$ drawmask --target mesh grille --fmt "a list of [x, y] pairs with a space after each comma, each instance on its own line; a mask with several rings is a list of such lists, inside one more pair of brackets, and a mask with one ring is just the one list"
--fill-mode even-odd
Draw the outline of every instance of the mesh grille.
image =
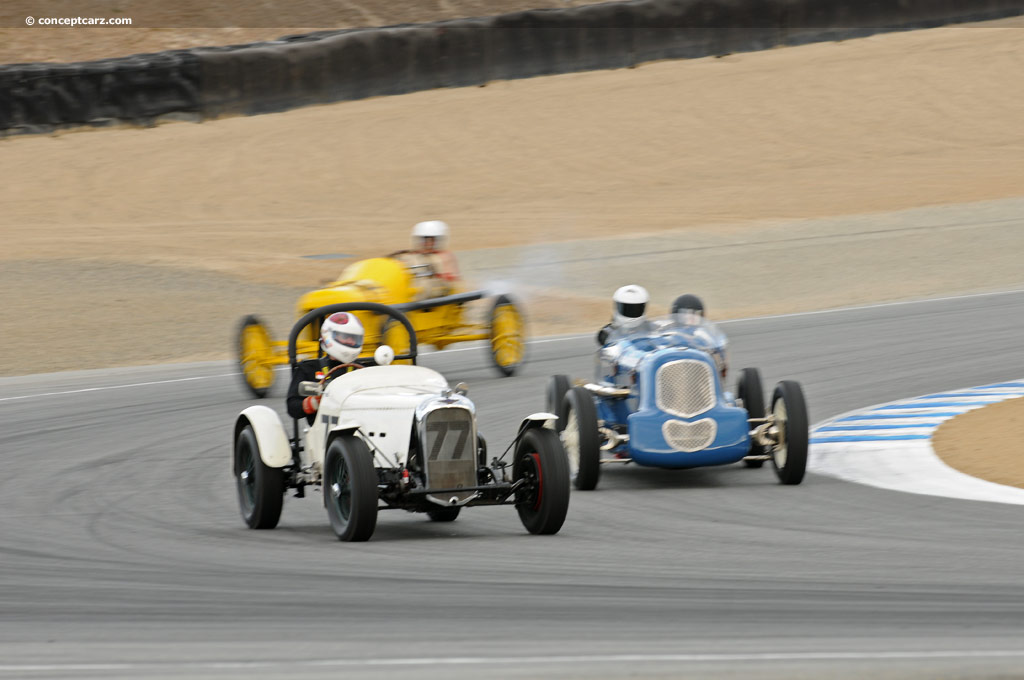
[[[472, 416], [465, 408], [448, 407], [437, 409], [429, 413], [426, 418], [423, 442], [428, 488], [453, 488], [474, 486], [476, 482], [476, 469], [475, 450], [476, 442]], [[463, 499], [469, 496], [472, 492], [445, 493], [440, 499], [446, 501], [453, 495]]]
[[707, 418], [690, 423], [674, 420], [667, 421], [663, 424], [662, 433], [667, 443], [676, 451], [691, 452], [698, 451], [706, 448], [714, 441], [717, 431], [717, 425], [714, 420]]
[[656, 403], [661, 410], [680, 417], [692, 417], [708, 410], [714, 406], [716, 397], [714, 385], [714, 379], [710, 365], [702, 361], [691, 359], [668, 362], [659, 368], [656, 375]]

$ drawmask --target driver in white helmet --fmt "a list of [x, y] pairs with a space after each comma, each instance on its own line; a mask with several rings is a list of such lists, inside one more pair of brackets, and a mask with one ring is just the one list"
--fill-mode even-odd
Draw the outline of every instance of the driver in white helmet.
[[289, 415], [297, 419], [305, 417], [308, 423], [313, 424], [321, 398], [317, 396], [302, 397], [297, 390], [301, 381], [317, 381], [325, 384], [332, 379], [349, 371], [359, 365], [353, 363], [362, 351], [364, 336], [363, 326], [356, 316], [347, 312], [337, 312], [325, 319], [321, 327], [320, 344], [325, 356], [299, 362], [293, 373], [287, 396], [287, 408]]
[[426, 268], [428, 273], [422, 283], [420, 297], [426, 298], [443, 296], [451, 293], [455, 282], [459, 279], [458, 268], [454, 257], [447, 247], [449, 228], [445, 222], [438, 220], [431, 220], [418, 223], [414, 226], [412, 233], [412, 251]]
[[650, 297], [646, 289], [639, 285], [631, 284], [617, 289], [613, 295], [613, 314], [612, 321], [604, 326], [598, 333], [597, 338], [599, 344], [604, 345], [612, 333], [620, 334], [641, 331], [649, 326], [646, 315], [646, 310]]

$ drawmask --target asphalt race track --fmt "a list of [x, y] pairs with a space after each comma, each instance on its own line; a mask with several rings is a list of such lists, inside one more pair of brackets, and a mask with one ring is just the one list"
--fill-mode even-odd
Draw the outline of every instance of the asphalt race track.
[[[800, 487], [779, 487], [771, 470], [736, 467], [669, 472], [632, 467], [605, 469], [598, 491], [573, 495], [563, 532], [551, 538], [527, 535], [512, 508], [469, 508], [454, 524], [440, 525], [398, 511], [382, 513], [372, 542], [343, 545], [332, 534], [318, 496], [287, 500], [280, 528], [267, 532], [248, 531], [239, 518], [230, 466], [230, 430], [236, 414], [249, 403], [232, 366], [222, 362], [0, 379], [0, 678], [359, 677], [932, 677], [1024, 675], [1024, 544], [1021, 507], [889, 492], [810, 474]], [[1024, 360], [1024, 291], [728, 323], [733, 373], [745, 365], [760, 366], [767, 389], [785, 377], [803, 382], [814, 423], [844, 411], [897, 398], [1020, 377]], [[594, 346], [590, 337], [535, 342], [525, 376], [495, 379], [482, 349], [438, 353], [421, 362], [469, 384], [492, 452], [505, 447], [522, 415], [542, 409], [547, 375], [557, 372], [589, 376]], [[283, 410], [283, 384], [270, 402]]]

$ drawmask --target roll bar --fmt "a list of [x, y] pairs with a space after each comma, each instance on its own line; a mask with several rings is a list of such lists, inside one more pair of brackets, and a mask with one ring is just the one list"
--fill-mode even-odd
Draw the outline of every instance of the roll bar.
[[378, 303], [364, 302], [355, 303], [341, 303], [326, 305], [312, 310], [301, 317], [292, 328], [288, 340], [288, 354], [291, 367], [294, 372], [297, 365], [297, 339], [302, 330], [317, 318], [324, 318], [338, 312], [344, 312], [365, 311], [389, 316], [400, 322], [409, 334], [410, 348], [408, 353], [394, 356], [394, 360], [411, 360], [415, 365], [417, 354], [417, 341], [416, 334], [411, 323], [404, 313], [396, 308]]

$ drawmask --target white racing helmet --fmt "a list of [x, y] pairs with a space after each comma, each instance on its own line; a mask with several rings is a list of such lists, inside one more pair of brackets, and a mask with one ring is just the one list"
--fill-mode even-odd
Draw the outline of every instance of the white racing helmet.
[[420, 250], [423, 246], [423, 242], [428, 238], [434, 238], [434, 250], [442, 250], [446, 248], [449, 231], [449, 227], [445, 222], [438, 220], [431, 220], [418, 223], [414, 226], [412, 233], [412, 242], [414, 250]]
[[629, 329], [640, 325], [646, 316], [646, 307], [650, 298], [646, 289], [638, 285], [628, 285], [618, 288], [613, 295], [613, 325], [618, 328]]
[[321, 346], [327, 355], [340, 362], [347, 363], [353, 362], [361, 354], [364, 337], [364, 329], [357, 317], [350, 313], [344, 312], [338, 312], [329, 316], [323, 323], [321, 327]]

